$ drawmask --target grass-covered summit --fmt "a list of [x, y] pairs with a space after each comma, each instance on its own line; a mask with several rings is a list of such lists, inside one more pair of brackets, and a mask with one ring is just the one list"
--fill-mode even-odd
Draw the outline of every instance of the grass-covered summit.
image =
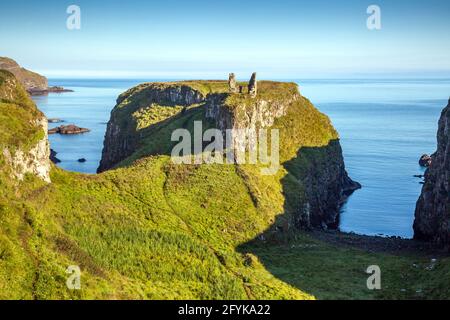
[[46, 90], [48, 87], [48, 80], [44, 76], [21, 67], [17, 62], [10, 58], [4, 57], [0, 57], [0, 70], [5, 70], [10, 72], [14, 74], [17, 79], [27, 91], [40, 90]]
[[[300, 299], [325, 298], [403, 298], [448, 297], [448, 259], [440, 258], [430, 267], [430, 256], [407, 252], [370, 251], [354, 247], [352, 243], [362, 240], [349, 237], [347, 246], [302, 230], [307, 227], [308, 217], [332, 210], [338, 186], [344, 169], [337, 136], [328, 119], [297, 92], [298, 98], [292, 99], [283, 116], [276, 118], [271, 127], [281, 128], [282, 168], [276, 176], [262, 176], [256, 165], [174, 165], [167, 153], [171, 146], [167, 139], [174, 128], [191, 128], [194, 120], [205, 120], [208, 91], [186, 90], [200, 95], [189, 95], [193, 100], [172, 100], [172, 104], [161, 98], [162, 94], [184, 92], [179, 85], [168, 85], [172, 90], [145, 90], [155, 84], [146, 84], [122, 95], [112, 115], [120, 118], [137, 139], [135, 149], [115, 164], [116, 168], [97, 175], [86, 175], [68, 172], [53, 166], [51, 173], [52, 183], [48, 184], [30, 173], [23, 182], [13, 178], [2, 168], [0, 175], [0, 298], [17, 299]], [[368, 291], [366, 268], [374, 264], [380, 265], [383, 273], [382, 291]], [[68, 290], [66, 269], [73, 264], [81, 267], [81, 290]], [[22, 115], [14, 111], [9, 115], [20, 123]], [[227, 97], [231, 99], [248, 99], [244, 97]], [[216, 125], [215, 119], [211, 118], [211, 126]], [[4, 144], [15, 143], [5, 139]]]

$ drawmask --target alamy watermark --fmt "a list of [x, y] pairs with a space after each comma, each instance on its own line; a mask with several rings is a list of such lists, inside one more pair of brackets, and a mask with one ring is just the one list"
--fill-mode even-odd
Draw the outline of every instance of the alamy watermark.
[[382, 26], [381, 21], [381, 8], [377, 5], [370, 5], [367, 9], [367, 14], [371, 15], [367, 18], [367, 28], [370, 30], [381, 30]]
[[80, 290], [81, 288], [81, 271], [80, 267], [75, 265], [71, 265], [66, 269], [66, 273], [71, 275], [67, 278], [66, 283], [66, 285], [68, 289], [73, 290]]
[[68, 30], [80, 30], [81, 28], [81, 9], [79, 6], [75, 5], [71, 5], [67, 7], [66, 12], [69, 15], [66, 21], [66, 26]]
[[201, 121], [194, 121], [194, 135], [192, 136], [190, 131], [186, 129], [177, 129], [172, 133], [171, 142], [180, 142], [172, 148], [171, 158], [173, 163], [178, 164], [260, 164], [262, 175], [273, 175], [277, 173], [280, 167], [279, 154], [279, 129], [274, 129], [268, 130], [263, 128], [229, 129], [223, 131], [218, 129], [208, 129], [203, 134], [203, 126]]
[[368, 289], [371, 290], [381, 290], [381, 268], [377, 265], [371, 265], [366, 269], [366, 273], [370, 275], [367, 280], [366, 284]]

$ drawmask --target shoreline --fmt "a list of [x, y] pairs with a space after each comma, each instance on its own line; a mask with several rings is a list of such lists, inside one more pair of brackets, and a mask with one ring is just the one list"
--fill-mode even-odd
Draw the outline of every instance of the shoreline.
[[424, 242], [413, 239], [407, 239], [395, 237], [386, 237], [366, 235], [361, 235], [353, 233], [342, 232], [337, 230], [333, 231], [319, 230], [313, 230], [306, 233], [315, 239], [336, 246], [362, 250], [371, 253], [387, 253], [395, 255], [400, 255], [411, 254], [420, 255], [426, 257], [447, 257], [450, 255], [449, 250], [446, 249], [429, 242]]

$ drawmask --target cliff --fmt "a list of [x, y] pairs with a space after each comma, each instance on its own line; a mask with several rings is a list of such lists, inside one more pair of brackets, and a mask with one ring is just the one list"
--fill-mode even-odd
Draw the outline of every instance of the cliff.
[[[193, 121], [202, 121], [204, 129], [217, 127], [225, 135], [225, 130], [232, 129], [232, 145], [236, 154], [240, 152], [248, 152], [248, 138], [252, 132], [256, 132], [260, 129], [279, 129], [281, 133], [280, 154], [282, 165], [288, 170], [288, 176], [283, 181], [273, 182], [279, 184], [289, 180], [285, 187], [293, 189], [285, 192], [290, 194], [295, 192], [297, 196], [288, 198], [286, 209], [293, 216], [291, 224], [301, 228], [317, 227], [324, 228], [336, 226], [340, 206], [349, 194], [361, 186], [353, 181], [347, 175], [337, 134], [331, 125], [328, 118], [317, 111], [307, 99], [303, 98], [299, 92], [296, 84], [266, 81], [258, 81], [258, 95], [254, 98], [247, 94], [229, 93], [226, 81], [191, 81], [174, 83], [149, 83], [132, 88], [119, 97], [108, 124], [99, 172], [119, 166], [128, 165], [145, 156], [163, 154], [169, 155], [174, 143], [170, 141], [171, 130], [178, 128], [186, 128], [193, 132]], [[240, 166], [240, 171], [250, 170], [247, 166]]]
[[108, 122], [101, 162], [97, 172], [102, 172], [109, 169], [132, 154], [143, 141], [142, 130], [180, 112], [182, 108], [204, 102], [205, 98], [205, 94], [185, 84], [178, 85], [171, 83], [157, 83], [153, 84], [144, 84], [133, 88], [120, 95], [117, 100], [117, 106], [112, 110], [110, 121]]
[[[185, 82], [186, 90], [197, 93], [183, 95], [179, 84], [170, 84], [170, 95], [155, 101], [166, 103], [148, 105], [145, 98], [156, 89], [144, 89], [157, 84], [141, 85], [118, 98], [124, 109], [116, 121], [133, 121], [129, 132], [137, 148], [131, 155], [114, 165], [114, 169], [97, 175], [87, 175], [65, 171], [55, 166], [51, 170], [51, 185], [31, 174], [25, 174], [22, 182], [18, 181], [4, 155], [0, 152], [0, 299], [66, 300], [121, 299], [196, 299], [264, 300], [283, 299], [419, 299], [424, 298], [445, 299], [449, 297], [450, 281], [446, 274], [450, 264], [450, 258], [444, 257], [430, 263], [429, 253], [406, 252], [395, 240], [318, 232], [299, 232], [295, 228], [332, 220], [336, 204], [345, 197], [347, 179], [337, 134], [326, 117], [298, 92], [295, 84], [259, 83], [257, 97], [250, 101], [246, 95], [228, 96], [228, 102], [216, 106], [231, 117], [212, 116], [208, 96], [226, 94], [227, 86], [220, 82]], [[263, 121], [268, 127], [280, 129], [280, 171], [274, 175], [261, 175], [259, 165], [242, 164], [174, 165], [169, 155], [173, 144], [169, 138], [176, 127], [193, 131], [193, 121], [201, 121], [212, 128], [223, 118], [237, 126], [248, 121], [254, 124], [253, 110], [265, 110], [271, 115]], [[0, 78], [0, 151], [6, 147], [11, 156], [19, 150], [26, 154], [44, 139], [45, 131], [37, 122], [42, 116], [13, 75], [3, 71]], [[390, 276], [383, 281], [383, 290], [367, 290], [365, 268], [374, 261], [383, 261], [383, 271]], [[81, 290], [69, 290], [67, 266], [79, 266], [81, 273]], [[269, 106], [276, 102], [287, 104], [279, 114]], [[284, 90], [283, 86], [296, 94], [295, 100]], [[396, 249], [385, 253], [387, 244]], [[408, 282], [404, 278], [405, 273], [411, 274]], [[367, 243], [373, 241], [375, 245], [367, 248]]]
[[430, 241], [436, 242], [441, 245], [450, 245], [450, 99], [449, 103], [442, 113], [439, 122], [437, 137], [437, 141], [438, 145], [436, 153], [432, 155], [432, 159], [431, 164], [425, 175], [425, 183], [416, 207], [414, 227], [414, 235], [415, 239]]
[[48, 88], [48, 82], [47, 78], [34, 72], [33, 72], [21, 67], [17, 62], [9, 58], [4, 57], [0, 57], [0, 70], [5, 70], [10, 72], [14, 74], [17, 79], [19, 80], [22, 85], [28, 92], [41, 91], [46, 91]]
[[0, 148], [1, 152], [0, 156], [9, 168], [10, 175], [22, 181], [26, 174], [30, 173], [37, 176], [47, 182], [50, 182], [50, 163], [49, 159], [50, 151], [47, 133], [48, 125], [46, 118], [36, 107], [13, 74], [9, 73], [8, 71], [0, 70], [0, 118], [2, 124], [0, 128]]

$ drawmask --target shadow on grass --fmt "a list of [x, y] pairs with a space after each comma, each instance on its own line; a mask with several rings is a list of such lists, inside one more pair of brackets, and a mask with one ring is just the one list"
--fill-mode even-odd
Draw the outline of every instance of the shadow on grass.
[[[321, 147], [305, 147], [298, 150], [297, 157], [283, 164], [288, 173], [281, 180], [284, 198], [284, 213], [278, 216], [270, 228], [252, 240], [238, 247], [237, 251], [243, 254], [251, 254], [256, 256], [266, 269], [279, 279], [303, 291], [322, 299], [343, 298], [354, 298], [356, 291], [358, 298], [370, 297], [365, 282], [368, 256], [355, 257], [347, 250], [338, 250], [311, 237], [308, 231], [315, 228], [323, 228], [336, 229], [339, 224], [339, 210], [351, 194], [362, 186], [349, 178], [345, 169], [340, 145], [338, 140], [332, 140], [328, 145]], [[347, 263], [353, 259], [353, 263]]]

